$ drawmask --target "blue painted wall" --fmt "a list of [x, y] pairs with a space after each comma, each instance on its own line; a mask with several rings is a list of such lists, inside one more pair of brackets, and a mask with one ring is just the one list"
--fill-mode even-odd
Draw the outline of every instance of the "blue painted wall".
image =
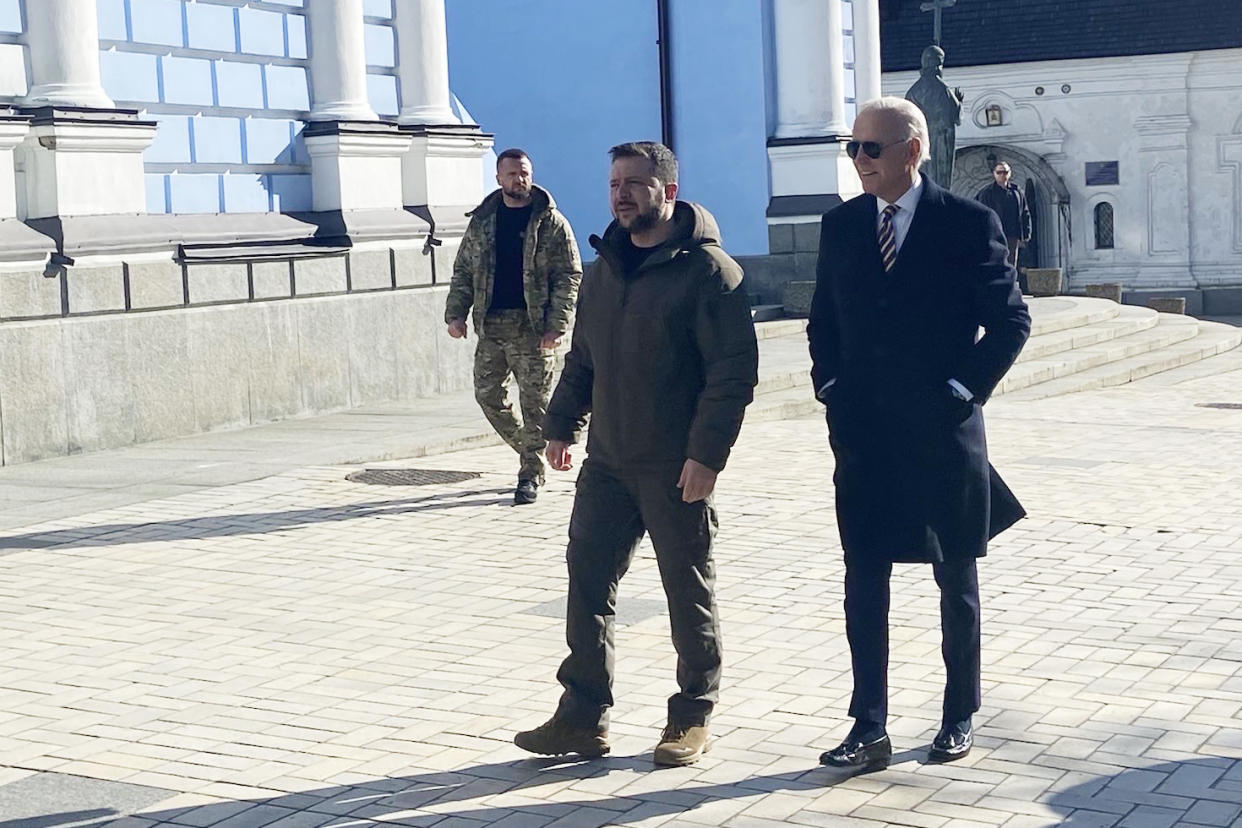
[[[466, 102], [485, 130], [496, 133], [497, 148], [520, 144], [534, 156], [536, 179], [554, 193], [582, 241], [610, 220], [606, 193], [607, 148], [628, 139], [661, 139], [657, 2], [652, 0], [603, 3], [574, 0], [457, 0], [447, 5], [451, 72], [454, 92]], [[702, 202], [717, 216], [729, 251], [741, 255], [767, 253], [767, 116], [763, 0], [670, 0], [673, 80], [674, 147], [681, 161], [683, 197]]]
[[769, 197], [766, 145], [767, 136], [764, 22], [762, 0], [670, 0], [670, 23], [674, 144], [681, 168], [681, 192], [684, 198], [703, 203], [718, 219], [727, 251], [739, 255], [755, 255], [769, 252], [766, 213]]
[[454, 0], [446, 4], [452, 89], [486, 132], [495, 132], [497, 149], [520, 145], [533, 156], [536, 181], [549, 189], [571, 222], [585, 256], [594, 257], [586, 237], [601, 232], [611, 218], [607, 200], [608, 147], [629, 140], [661, 139], [656, 3], [643, 0], [618, 3], [576, 0]]

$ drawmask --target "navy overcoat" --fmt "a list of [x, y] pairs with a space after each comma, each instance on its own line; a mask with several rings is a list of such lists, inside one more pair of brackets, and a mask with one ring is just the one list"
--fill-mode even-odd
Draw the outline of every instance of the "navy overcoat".
[[[874, 196], [861, 195], [829, 211], [822, 220], [817, 279], [808, 328], [814, 389], [827, 408], [830, 442], [836, 461], [834, 477], [839, 528], [847, 560], [857, 555], [903, 562], [927, 562], [986, 554], [987, 541], [1025, 515], [1021, 505], [988, 462], [982, 406], [1017, 357], [1030, 332], [1030, 314], [1016, 285], [1015, 270], [1007, 264], [1005, 239], [995, 213], [976, 202], [955, 196], [924, 177], [922, 194], [893, 270], [884, 272], [877, 239], [877, 208]], [[962, 402], [949, 391], [952, 378], [974, 393], [973, 402]]]

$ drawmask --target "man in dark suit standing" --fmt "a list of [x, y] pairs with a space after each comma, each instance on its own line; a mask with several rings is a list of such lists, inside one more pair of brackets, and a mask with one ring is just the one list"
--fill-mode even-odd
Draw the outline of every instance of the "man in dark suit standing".
[[944, 190], [918, 171], [928, 156], [927, 123], [917, 106], [899, 98], [882, 98], [866, 104], [857, 116], [847, 148], [866, 191], [823, 216], [815, 293], [808, 328], [815, 394], [826, 405], [830, 444], [835, 456], [836, 509], [845, 558], [845, 617], [855, 682], [849, 713], [856, 722], [842, 744], [820, 756], [823, 764], [863, 769], [886, 767], [893, 751], [886, 731], [889, 583], [893, 562], [930, 562], [941, 594], [942, 650], [947, 676], [941, 728], [930, 747], [933, 762], [964, 758], [973, 744], [972, 715], [980, 706], [980, 611], [976, 559], [985, 555], [988, 540], [1023, 516], [1023, 509], [988, 463], [981, 407], [1016, 358], [1030, 331], [1030, 314], [1018, 291], [1000, 223], [992, 210]]
[[1022, 191], [1011, 179], [1011, 169], [1008, 163], [1002, 160], [996, 163], [993, 170], [994, 182], [981, 189], [976, 195], [976, 200], [995, 211], [1000, 219], [1008, 249], [1008, 262], [1016, 267], [1019, 247], [1028, 243], [1032, 235], [1032, 216]]

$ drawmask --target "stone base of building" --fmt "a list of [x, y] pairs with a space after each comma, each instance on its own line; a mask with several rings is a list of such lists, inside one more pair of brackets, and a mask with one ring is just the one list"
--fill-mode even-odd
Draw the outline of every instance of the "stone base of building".
[[35, 245], [26, 239], [25, 261], [0, 262], [0, 426], [3, 463], [9, 464], [378, 403], [406, 400], [470, 388], [473, 342], [452, 341], [444, 332], [443, 310], [459, 236], [428, 245], [428, 224], [407, 210], [383, 215], [253, 216], [250, 236], [225, 228], [245, 216], [110, 218], [116, 236], [89, 243], [72, 220], [63, 220], [58, 239], [44, 236], [46, 257], [34, 258]]

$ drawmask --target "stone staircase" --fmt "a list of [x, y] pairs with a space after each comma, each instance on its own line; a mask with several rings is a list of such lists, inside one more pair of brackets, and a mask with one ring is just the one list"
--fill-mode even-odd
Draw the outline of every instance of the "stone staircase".
[[[1242, 328], [1093, 298], [1061, 296], [1028, 300], [1032, 315], [1032, 334], [1018, 360], [995, 392], [1013, 399], [1033, 399], [1127, 383], [1198, 362], [1230, 351], [1242, 344]], [[757, 323], [760, 339], [760, 379], [755, 402], [748, 411], [747, 420], [771, 420], [817, 413], [821, 407], [811, 396], [804, 318]]]

